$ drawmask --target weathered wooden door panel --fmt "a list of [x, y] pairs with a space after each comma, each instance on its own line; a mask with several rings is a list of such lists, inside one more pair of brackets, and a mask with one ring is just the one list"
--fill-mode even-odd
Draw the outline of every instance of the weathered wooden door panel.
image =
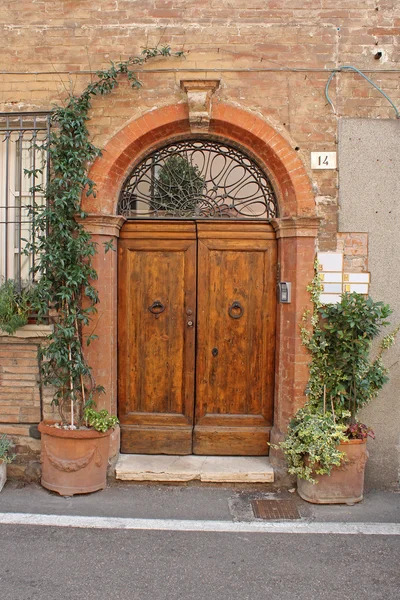
[[[267, 223], [256, 222], [216, 223], [134, 221], [123, 225], [119, 246], [119, 414], [121, 424], [121, 452], [191, 454], [259, 455], [268, 454], [269, 432], [272, 424], [275, 312], [275, 275], [276, 255], [274, 233]], [[196, 399], [193, 387], [197, 368]], [[198, 318], [196, 322], [196, 297], [198, 305]], [[197, 341], [195, 357], [196, 327]]]
[[198, 223], [198, 293], [196, 407], [193, 452], [198, 454], [249, 455], [268, 455], [269, 432], [272, 425], [275, 317], [275, 281], [276, 253], [274, 235], [271, 227], [264, 223], [241, 223], [223, 224], [215, 223]]
[[192, 439], [194, 395], [195, 349], [196, 271], [196, 234], [193, 222], [185, 224], [136, 222], [126, 224], [122, 230], [119, 245], [119, 413], [121, 424], [121, 451], [131, 453], [191, 454], [192, 450]]

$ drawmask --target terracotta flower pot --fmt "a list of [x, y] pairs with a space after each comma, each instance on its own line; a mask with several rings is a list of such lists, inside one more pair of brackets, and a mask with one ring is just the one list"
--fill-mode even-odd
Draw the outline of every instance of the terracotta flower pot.
[[342, 463], [341, 467], [334, 467], [329, 475], [322, 475], [312, 474], [319, 483], [314, 484], [303, 479], [297, 479], [297, 491], [301, 498], [309, 502], [319, 504], [340, 504], [360, 502], [363, 498], [364, 482], [364, 473], [368, 455], [366, 444], [366, 440], [350, 440], [339, 445], [339, 450], [346, 453], [348, 461]]
[[38, 428], [41, 433], [41, 456], [42, 470], [41, 483], [43, 487], [63, 495], [70, 496], [76, 494], [90, 493], [105, 488], [109, 451], [111, 429], [104, 433], [98, 432], [92, 429], [82, 430], [67, 430], [54, 427], [52, 421], [44, 421], [39, 424]]

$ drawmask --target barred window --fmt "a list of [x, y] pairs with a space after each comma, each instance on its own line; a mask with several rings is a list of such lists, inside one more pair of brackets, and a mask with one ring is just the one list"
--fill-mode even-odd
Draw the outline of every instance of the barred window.
[[[27, 241], [31, 241], [34, 234], [35, 207], [42, 206], [45, 200], [43, 191], [48, 177], [48, 162], [46, 152], [43, 146], [48, 138], [50, 129], [50, 116], [48, 112], [0, 113], [0, 281], [13, 278], [19, 289], [28, 285], [33, 279], [31, 269], [37, 259], [34, 255], [25, 256], [24, 251]], [[40, 191], [33, 188], [42, 187]]]

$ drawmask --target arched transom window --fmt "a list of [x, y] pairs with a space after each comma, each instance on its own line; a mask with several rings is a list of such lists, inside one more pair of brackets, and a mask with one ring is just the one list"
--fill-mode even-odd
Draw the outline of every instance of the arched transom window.
[[196, 139], [171, 143], [152, 152], [135, 167], [125, 182], [119, 198], [118, 213], [129, 219], [135, 218], [232, 219], [270, 219], [277, 216], [277, 201], [271, 182], [254, 160], [235, 147], [219, 141]]

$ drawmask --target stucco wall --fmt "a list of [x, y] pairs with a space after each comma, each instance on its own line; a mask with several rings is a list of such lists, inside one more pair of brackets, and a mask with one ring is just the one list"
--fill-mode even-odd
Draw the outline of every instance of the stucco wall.
[[[371, 274], [371, 295], [374, 300], [382, 300], [390, 304], [394, 311], [391, 322], [395, 325], [400, 323], [400, 164], [400, 121], [363, 119], [341, 119], [339, 125], [339, 231], [367, 232], [369, 241], [368, 263]], [[374, 486], [386, 486], [396, 487], [399, 483], [400, 457], [400, 339], [385, 356], [385, 364], [390, 367], [390, 380], [377, 399], [363, 411], [362, 420], [374, 428], [376, 439], [369, 442], [370, 459], [367, 470], [367, 484]]]

